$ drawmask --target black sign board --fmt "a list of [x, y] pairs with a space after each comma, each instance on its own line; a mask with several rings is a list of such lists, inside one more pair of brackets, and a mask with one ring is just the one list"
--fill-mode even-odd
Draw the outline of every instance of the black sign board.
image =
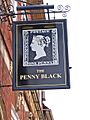
[[13, 90], [27, 90], [46, 89], [63, 89], [70, 88], [69, 75], [69, 69], [68, 54], [67, 35], [67, 28], [66, 19], [55, 20], [29, 21], [16, 22], [13, 22]]

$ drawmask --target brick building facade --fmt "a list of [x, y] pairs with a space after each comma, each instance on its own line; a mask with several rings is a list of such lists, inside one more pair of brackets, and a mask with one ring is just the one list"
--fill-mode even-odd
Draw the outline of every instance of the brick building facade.
[[[10, 9], [10, 3], [12, 2], [14, 7], [15, 2], [13, 1], [15, 0], [1, 0], [0, 3], [0, 14], [2, 14], [2, 16], [0, 16], [0, 120], [53, 120], [52, 114], [50, 109], [48, 109], [44, 104], [43, 106], [42, 94], [43, 96], [43, 91], [34, 91], [36, 90], [30, 91], [12, 91], [12, 29], [12, 24], [13, 18], [10, 16], [5, 17], [3, 14], [9, 13], [11, 12]], [[45, 16], [40, 14], [38, 15], [28, 15], [28, 18], [29, 20], [34, 19], [41, 19], [45, 17]], [[41, 0], [27, 0], [27, 2], [32, 2], [32, 4], [41, 4], [44, 2]], [[19, 16], [15, 18], [18, 20], [23, 20], [24, 16], [21, 17], [19, 14]], [[17, 2], [17, 5], [22, 5], [22, 3], [21, 2]]]

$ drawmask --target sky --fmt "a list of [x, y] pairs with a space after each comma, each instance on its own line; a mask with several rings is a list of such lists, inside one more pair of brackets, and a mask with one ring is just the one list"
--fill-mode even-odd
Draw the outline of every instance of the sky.
[[[70, 71], [70, 80], [71, 88], [69, 89], [49, 90], [45, 90], [46, 98], [45, 104], [51, 109], [53, 114], [54, 120], [90, 120], [90, 75], [89, 71], [90, 73], [89, 67], [90, 69], [90, 52], [89, 54], [90, 48], [90, 12], [89, 14], [90, 8], [90, 4], [89, 0], [82, 0], [84, 1], [78, 0], [43, 0], [46, 2], [44, 3], [54, 4], [56, 10], [57, 6], [62, 4], [63, 6], [68, 5], [72, 6], [70, 12], [67, 13], [67, 21], [68, 37], [68, 41], [69, 59], [69, 66], [73, 68]], [[57, 18], [60, 19], [62, 18], [61, 14], [60, 17], [58, 14]]]

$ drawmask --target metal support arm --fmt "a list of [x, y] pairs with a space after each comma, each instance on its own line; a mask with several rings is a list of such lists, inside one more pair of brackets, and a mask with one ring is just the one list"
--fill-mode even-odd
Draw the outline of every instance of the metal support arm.
[[34, 10], [47, 9], [54, 9], [54, 5], [45, 5], [41, 4], [39, 5], [35, 5], [23, 6], [18, 6], [17, 8], [18, 12], [20, 10]]

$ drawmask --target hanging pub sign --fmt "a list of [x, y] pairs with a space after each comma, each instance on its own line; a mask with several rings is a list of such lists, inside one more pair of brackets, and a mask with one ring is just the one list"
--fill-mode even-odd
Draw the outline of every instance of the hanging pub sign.
[[47, 89], [63, 89], [70, 88], [69, 77], [69, 69], [68, 54], [67, 35], [67, 30], [66, 19], [58, 20], [31, 21], [15, 22], [13, 24], [13, 90], [28, 90]]

